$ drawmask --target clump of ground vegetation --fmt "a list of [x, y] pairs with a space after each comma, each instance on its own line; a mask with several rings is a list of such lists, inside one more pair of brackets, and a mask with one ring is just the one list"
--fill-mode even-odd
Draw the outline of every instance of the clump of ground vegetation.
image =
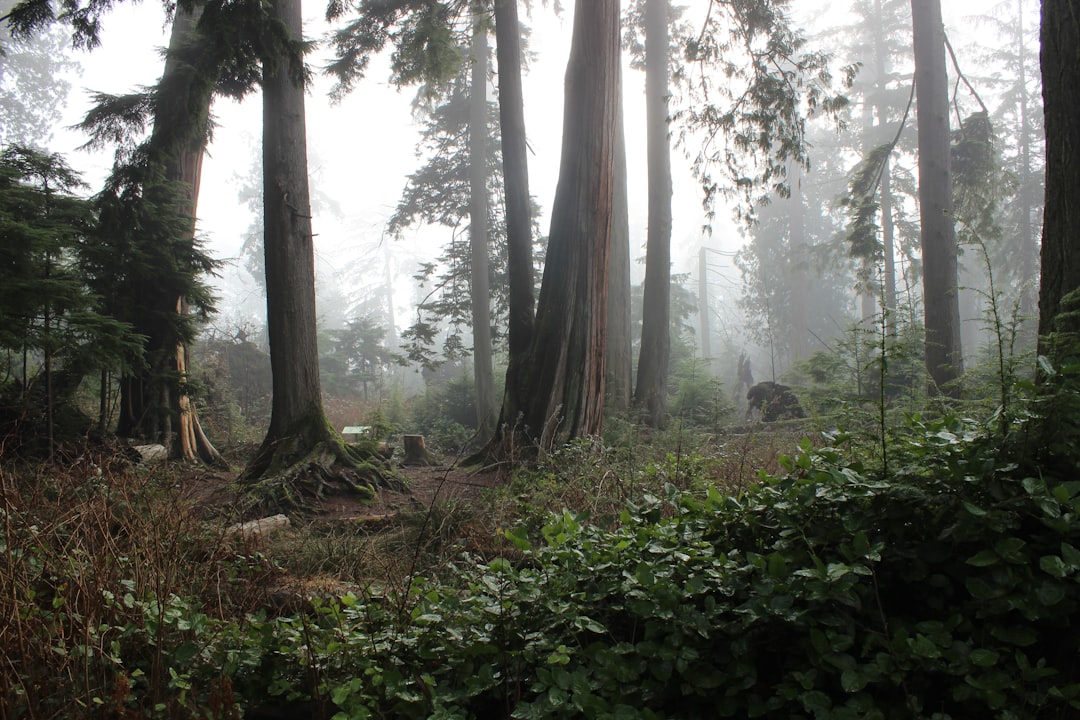
[[1080, 405], [1076, 368], [1043, 366], [1047, 393], [983, 422], [948, 413], [909, 417], [879, 439], [827, 425], [701, 435], [679, 428], [643, 439], [628, 423], [610, 438], [579, 442], [541, 458], [471, 504], [452, 498], [366, 522], [299, 521], [280, 535], [254, 544], [225, 530], [238, 517], [197, 499], [190, 476], [167, 469], [145, 470], [89, 455], [64, 466], [3, 466], [0, 515], [0, 611], [5, 619], [0, 694], [4, 717], [643, 718], [986, 718], [1072, 717], [1080, 710], [1076, 622], [1080, 591], [1080, 487], [1074, 471], [1079, 433], [1065, 418]]

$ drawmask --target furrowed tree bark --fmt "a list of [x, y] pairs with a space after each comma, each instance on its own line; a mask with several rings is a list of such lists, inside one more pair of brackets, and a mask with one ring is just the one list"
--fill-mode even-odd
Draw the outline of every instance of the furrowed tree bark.
[[553, 205], [549, 245], [527, 370], [522, 379], [522, 397], [526, 398], [525, 430], [541, 451], [572, 438], [596, 434], [602, 430], [603, 413], [609, 248], [612, 226], [616, 137], [620, 102], [620, 73], [619, 0], [595, 0], [576, 5], [571, 51], [566, 74], [563, 137], [559, 180]]
[[948, 97], [943, 29], [940, 0], [912, 0], [913, 43], [914, 47], [919, 157], [919, 194], [923, 275], [926, 366], [932, 382], [931, 391], [955, 397], [960, 395], [959, 379], [963, 371], [957, 274], [957, 243], [953, 218], [953, 194], [950, 163], [950, 139]]
[[1043, 0], [1040, 61], [1043, 81], [1044, 121], [1046, 136], [1046, 189], [1041, 257], [1041, 281], [1039, 293], [1039, 353], [1047, 356], [1057, 365], [1067, 362], [1077, 348], [1068, 346], [1067, 337], [1080, 332], [1080, 299], [1074, 295], [1080, 287], [1080, 205], [1077, 201], [1077, 193], [1080, 188], [1080, 124], [1077, 120], [1080, 96], [1080, 13], [1072, 0]]
[[489, 235], [488, 230], [489, 208], [487, 185], [488, 164], [487, 143], [487, 89], [488, 51], [487, 30], [478, 11], [475, 12], [473, 38], [473, 62], [471, 73], [469, 110], [470, 246], [471, 294], [474, 374], [478, 436], [481, 442], [485, 442], [493, 435], [498, 416], [498, 410], [494, 383], [489, 280]]
[[[263, 60], [264, 237], [268, 327], [273, 393], [270, 425], [262, 445], [241, 476], [240, 482], [253, 486], [257, 502], [266, 507], [304, 507], [310, 499], [326, 492], [352, 492], [371, 497], [373, 484], [387, 479], [372, 448], [346, 445], [326, 419], [322, 403], [317, 350], [314, 255], [307, 166], [304, 89], [300, 71], [287, 57], [268, 57]], [[301, 5], [299, 0], [270, 0], [271, 16], [286, 28], [292, 41], [300, 41], [302, 34]]]
[[644, 289], [642, 334], [634, 402], [644, 409], [646, 422], [653, 427], [663, 427], [666, 423], [667, 407], [667, 385], [670, 356], [670, 257], [672, 180], [671, 176], [668, 105], [669, 35], [668, 26], [669, 0], [645, 0], [646, 92], [648, 174], [648, 232]]

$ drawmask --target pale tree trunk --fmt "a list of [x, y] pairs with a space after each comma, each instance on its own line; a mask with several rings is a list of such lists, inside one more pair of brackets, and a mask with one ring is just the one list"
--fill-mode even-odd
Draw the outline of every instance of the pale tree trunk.
[[923, 264], [923, 290], [926, 364], [932, 383], [931, 391], [957, 397], [960, 393], [958, 381], [963, 371], [957, 274], [957, 243], [953, 218], [953, 191], [951, 178], [948, 91], [940, 0], [912, 0], [913, 39], [915, 62], [919, 158], [919, 193], [921, 240]]
[[619, 412], [630, 408], [632, 389], [631, 288], [631, 257], [628, 213], [626, 149], [621, 101], [617, 136], [611, 246], [609, 259], [606, 375], [605, 404], [608, 411]]
[[1080, 226], [1080, 204], [1076, 199], [1080, 190], [1080, 125], [1077, 121], [1080, 99], [1080, 18], [1074, 0], [1042, 0], [1041, 55], [1046, 143], [1046, 197], [1041, 255], [1041, 281], [1039, 297], [1039, 352], [1056, 363], [1075, 362], [1076, 334], [1080, 332], [1079, 298], [1074, 295], [1080, 287], [1080, 243], [1077, 239], [1077, 230]]
[[[372, 480], [384, 480], [373, 456], [345, 445], [336, 431], [329, 426], [322, 406], [316, 335], [315, 276], [314, 255], [307, 166], [304, 91], [299, 70], [285, 57], [270, 57], [263, 60], [264, 239], [268, 327], [273, 393], [270, 425], [262, 445], [241, 476], [243, 483], [270, 481], [258, 494], [264, 504], [275, 506], [302, 506], [311, 495], [319, 496], [328, 491], [353, 491], [370, 496]], [[299, 0], [271, 0], [271, 18], [281, 23], [295, 42], [302, 38], [301, 6]]]
[[1020, 216], [1020, 239], [1021, 283], [1020, 311], [1022, 318], [1036, 318], [1037, 311], [1035, 300], [1037, 292], [1037, 282], [1035, 260], [1038, 254], [1038, 244], [1032, 219], [1034, 200], [1029, 190], [1032, 181], [1031, 134], [1027, 96], [1027, 50], [1024, 33], [1024, 9], [1023, 0], [1017, 0], [1017, 58], [1018, 74], [1016, 85], [1018, 92], [1017, 134], [1020, 144], [1019, 149], [1022, 179], [1017, 198]]
[[800, 167], [793, 164], [790, 177], [791, 195], [788, 200], [789, 218], [789, 252], [791, 272], [791, 359], [794, 364], [808, 357], [810, 335], [808, 313], [809, 291], [809, 255], [806, 238], [802, 185], [803, 174]]
[[566, 74], [563, 139], [559, 179], [553, 206], [548, 253], [527, 369], [522, 378], [521, 397], [526, 398], [524, 429], [541, 451], [570, 438], [599, 434], [602, 428], [604, 392], [608, 272], [614, 191], [615, 150], [620, 101], [619, 0], [593, 0], [576, 5], [571, 52]]
[[522, 380], [534, 329], [534, 274], [532, 248], [532, 219], [529, 187], [521, 73], [521, 30], [518, 18], [517, 0], [495, 0], [495, 10], [501, 135], [507, 233], [509, 302], [508, 334], [509, 356], [497, 437], [501, 436], [505, 426], [515, 427], [528, 399], [521, 394], [524, 384]]
[[891, 338], [895, 339], [897, 335], [897, 298], [895, 256], [895, 226], [893, 218], [893, 200], [891, 178], [891, 161], [886, 158], [884, 166], [880, 192], [881, 196], [880, 206], [884, 261], [884, 292], [887, 332]]
[[[891, 338], [896, 339], [896, 315], [897, 307], [895, 253], [895, 227], [893, 217], [893, 201], [891, 177], [891, 161], [888, 157], [884, 159], [880, 188], [880, 204], [883, 256], [884, 311], [886, 315], [886, 331]], [[884, 99], [889, 68], [887, 41], [881, 24], [884, 12], [881, 0], [875, 0], [878, 20], [874, 33], [874, 75], [877, 80], [877, 94], [879, 99], [875, 107], [879, 129], [886, 125], [889, 107]], [[874, 142], [881, 142], [880, 132]]]
[[487, 86], [488, 52], [487, 31], [478, 14], [474, 20], [473, 45], [473, 63], [471, 75], [469, 128], [470, 226], [470, 256], [473, 356], [478, 436], [483, 442], [492, 437], [498, 416], [493, 369], [493, 354], [489, 297], [489, 234], [488, 230], [489, 208], [487, 181], [488, 177]]
[[711, 330], [710, 315], [711, 309], [708, 277], [707, 248], [703, 246], [699, 250], [698, 297], [698, 307], [701, 337], [700, 342], [701, 356], [707, 363], [707, 367], [713, 368], [713, 361], [711, 349]]
[[645, 422], [654, 427], [662, 427], [666, 424], [667, 406], [667, 385], [670, 355], [670, 260], [672, 179], [671, 174], [668, 105], [668, 73], [669, 53], [668, 30], [668, 0], [645, 0], [646, 71], [646, 101], [648, 160], [648, 230], [644, 287], [642, 335], [634, 403], [645, 409]]

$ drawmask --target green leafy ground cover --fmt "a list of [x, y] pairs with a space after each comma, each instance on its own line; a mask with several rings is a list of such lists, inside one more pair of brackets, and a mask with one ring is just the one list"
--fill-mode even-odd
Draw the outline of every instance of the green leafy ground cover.
[[[526, 508], [483, 548], [451, 552], [450, 566], [415, 566], [397, 582], [357, 584], [342, 596], [274, 610], [256, 590], [280, 569], [268, 556], [231, 546], [212, 525], [169, 504], [168, 490], [89, 473], [60, 482], [5, 474], [0, 542], [5, 657], [0, 673], [4, 717], [242, 717], [275, 706], [305, 717], [520, 718], [987, 718], [1076, 717], [1080, 710], [1077, 609], [1080, 598], [1080, 483], [1070, 441], [1034, 448], [1038, 419], [1016, 424], [1008, 437], [973, 421], [952, 417], [931, 421], [913, 418], [890, 438], [889, 472], [862, 464], [842, 433], [802, 442], [779, 471], [734, 494], [711, 485], [708, 459], [690, 454], [632, 470], [642, 492], [628, 494], [600, 518], [568, 510], [546, 514]], [[627, 487], [593, 454], [592, 486]], [[541, 467], [516, 482], [541, 488], [559, 481]]]

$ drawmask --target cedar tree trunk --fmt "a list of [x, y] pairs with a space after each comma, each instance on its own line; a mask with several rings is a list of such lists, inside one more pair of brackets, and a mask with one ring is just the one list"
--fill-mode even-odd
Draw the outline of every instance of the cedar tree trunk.
[[609, 247], [613, 212], [616, 137], [620, 103], [619, 0], [591, 0], [576, 5], [571, 51], [566, 75], [563, 138], [560, 172], [553, 208], [548, 252], [527, 368], [521, 378], [521, 398], [525, 399], [524, 429], [543, 450], [571, 438], [600, 433], [603, 415]]
[[[304, 89], [300, 70], [286, 57], [270, 57], [263, 60], [264, 237], [268, 327], [273, 393], [270, 426], [261, 447], [241, 476], [241, 482], [255, 486], [257, 500], [267, 507], [299, 507], [326, 491], [353, 491], [370, 497], [372, 481], [383, 479], [372, 449], [346, 445], [327, 421], [322, 405], [317, 351], [314, 256], [307, 166]], [[302, 34], [301, 5], [300, 0], [270, 0], [271, 17], [286, 28], [292, 41], [299, 41]]]
[[1066, 298], [1080, 288], [1080, 205], [1077, 199], [1080, 188], [1080, 68], [1080, 14], [1074, 0], [1042, 0], [1041, 59], [1046, 140], [1046, 189], [1041, 257], [1041, 282], [1039, 294], [1039, 352], [1061, 364], [1076, 349], [1054, 341], [1053, 333], [1080, 333], [1076, 301], [1066, 302]]

